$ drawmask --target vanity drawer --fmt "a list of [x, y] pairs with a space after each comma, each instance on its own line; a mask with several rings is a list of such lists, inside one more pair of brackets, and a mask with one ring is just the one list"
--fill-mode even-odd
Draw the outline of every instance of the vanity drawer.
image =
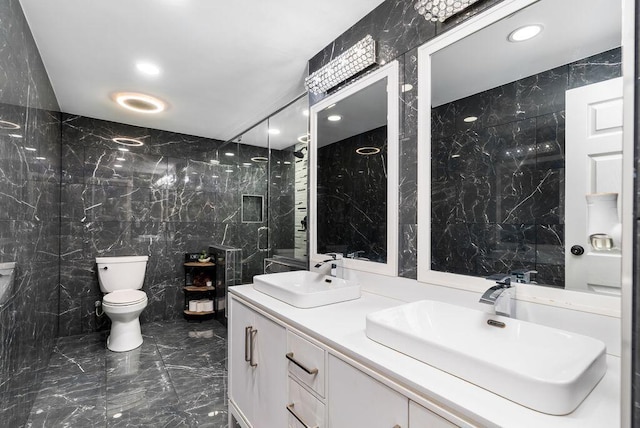
[[288, 360], [288, 367], [289, 373], [295, 376], [302, 383], [306, 385], [322, 397], [324, 397], [325, 391], [325, 351], [297, 334], [287, 331], [287, 351], [286, 356]]
[[325, 408], [324, 404], [302, 386], [293, 377], [289, 377], [289, 390], [287, 406], [288, 420], [287, 426], [290, 428], [301, 428], [310, 427], [325, 428]]

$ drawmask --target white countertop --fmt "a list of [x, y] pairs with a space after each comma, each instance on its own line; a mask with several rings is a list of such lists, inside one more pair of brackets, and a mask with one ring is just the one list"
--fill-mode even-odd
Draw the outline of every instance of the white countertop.
[[620, 359], [607, 355], [607, 373], [581, 405], [571, 414], [564, 416], [552, 416], [529, 409], [433, 367], [384, 346], [367, 338], [365, 332], [366, 314], [402, 304], [402, 301], [363, 292], [361, 299], [309, 309], [299, 309], [257, 291], [250, 285], [229, 287], [229, 291], [268, 313], [360, 363], [378, 372], [416, 394], [485, 426], [532, 428], [590, 428], [619, 427], [620, 423]]

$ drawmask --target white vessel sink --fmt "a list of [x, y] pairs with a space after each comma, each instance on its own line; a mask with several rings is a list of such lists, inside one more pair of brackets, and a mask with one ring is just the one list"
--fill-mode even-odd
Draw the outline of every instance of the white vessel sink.
[[[532, 409], [554, 415], [565, 415], [576, 409], [604, 375], [606, 371], [606, 348], [603, 342], [589, 337], [510, 318], [491, 315], [484, 312], [435, 301], [424, 300], [372, 313], [366, 318], [366, 333], [369, 338], [384, 345]], [[489, 324], [503, 323], [504, 327]]]
[[359, 285], [354, 282], [309, 271], [294, 271], [278, 273], [258, 275], [253, 278], [253, 286], [256, 290], [296, 307], [301, 308], [308, 308], [327, 305], [359, 298], [361, 294]]

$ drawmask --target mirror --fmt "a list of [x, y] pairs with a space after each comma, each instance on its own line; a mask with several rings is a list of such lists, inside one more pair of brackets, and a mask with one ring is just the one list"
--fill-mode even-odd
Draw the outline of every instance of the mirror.
[[[521, 272], [536, 271], [526, 283], [610, 295], [620, 295], [620, 244], [604, 252], [590, 244], [586, 194], [607, 192], [621, 193], [622, 169], [622, 88], [621, 77], [621, 3], [602, 0], [569, 0], [561, 2], [543, 0], [514, 2], [493, 7], [491, 16], [479, 16], [420, 48], [419, 199], [419, 281], [487, 288], [491, 284], [479, 279], [497, 273], [512, 273], [512, 280]], [[596, 135], [619, 140], [606, 148], [588, 152], [583, 143]], [[531, 24], [539, 25], [539, 35], [519, 42], [513, 31]], [[604, 90], [601, 82], [613, 82], [613, 89]]]
[[310, 150], [313, 154], [311, 167], [311, 211], [313, 218], [311, 233], [311, 258], [318, 261], [328, 258], [322, 254], [333, 253], [343, 254], [343, 267], [393, 275], [397, 275], [397, 222], [398, 142], [398, 62], [394, 62], [369, 74], [342, 90], [326, 98], [311, 108], [311, 139]]

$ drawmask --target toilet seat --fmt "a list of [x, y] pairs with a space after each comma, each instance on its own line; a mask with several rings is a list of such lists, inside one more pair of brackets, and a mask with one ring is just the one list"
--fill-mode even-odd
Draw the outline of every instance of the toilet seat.
[[148, 298], [145, 292], [138, 290], [117, 290], [110, 293], [104, 295], [103, 299], [103, 303], [112, 306], [125, 306], [137, 304], [142, 302]]

